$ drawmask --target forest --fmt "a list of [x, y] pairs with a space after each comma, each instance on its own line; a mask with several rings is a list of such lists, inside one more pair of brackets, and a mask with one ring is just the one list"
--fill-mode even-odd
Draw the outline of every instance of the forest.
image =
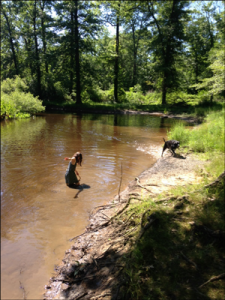
[[15, 1], [1, 1], [1, 92], [2, 98], [1, 113], [17, 116], [21, 113], [25, 114], [45, 109], [42, 105], [53, 104], [70, 104], [75, 105], [100, 103], [105, 104], [132, 104], [149, 105], [153, 104], [168, 105], [184, 105], [206, 101], [211, 102], [216, 99], [224, 100], [224, 52], [225, 48], [224, 21], [224, 1], [181, 1], [177, 0], [165, 1], [84, 1], [80, 0], [62, 1], [39, 0], [27, 1]]

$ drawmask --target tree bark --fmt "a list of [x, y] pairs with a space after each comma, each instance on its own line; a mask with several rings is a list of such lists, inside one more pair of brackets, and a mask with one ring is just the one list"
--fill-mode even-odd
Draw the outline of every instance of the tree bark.
[[12, 35], [12, 33], [8, 17], [4, 10], [2, 9], [4, 17], [5, 17], [9, 33], [10, 44], [13, 56], [13, 59], [15, 67], [16, 75], [19, 75], [19, 73], [17, 61], [14, 45]]
[[[115, 59], [114, 74], [114, 101], [117, 102], [118, 102], [118, 82], [119, 64], [119, 28], [120, 24], [119, 19], [119, 11], [117, 15], [116, 28], [116, 55]], [[118, 10], [120, 10], [120, 2], [118, 5]]]
[[43, 49], [44, 58], [45, 64], [45, 70], [48, 75], [48, 64], [46, 56], [46, 37], [45, 30], [44, 13], [44, 9], [46, 1], [45, 2], [44, 0], [40, 2], [40, 5], [42, 13], [41, 19], [42, 33]]
[[41, 77], [40, 62], [39, 53], [37, 37], [36, 25], [36, 21], [37, 5], [37, 0], [35, 0], [34, 3], [34, 10], [33, 23], [34, 35], [35, 45], [35, 49], [36, 63], [35, 61], [36, 66], [37, 80], [37, 92], [40, 98], [41, 98], [42, 95], [41, 90]]
[[70, 14], [71, 30], [71, 34], [70, 51], [70, 80], [69, 93], [71, 94], [73, 90], [74, 72], [74, 41], [75, 37], [74, 32], [74, 12], [72, 7], [71, 10]]
[[81, 98], [81, 93], [80, 76], [80, 65], [79, 40], [79, 32], [78, 25], [79, 27], [78, 18], [78, 0], [76, 0], [75, 3], [75, 53], [76, 71], [76, 102], [77, 104], [81, 104], [82, 103]]
[[132, 86], [135, 86], [137, 82], [137, 49], [135, 37], [135, 29], [134, 24], [132, 24], [132, 28], [133, 40], [133, 48], [134, 46], [133, 55], [133, 79]]

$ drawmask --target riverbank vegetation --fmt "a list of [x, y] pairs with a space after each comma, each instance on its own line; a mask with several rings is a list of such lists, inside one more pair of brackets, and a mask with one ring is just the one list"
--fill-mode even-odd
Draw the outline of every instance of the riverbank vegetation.
[[1, 87], [1, 117], [16, 118], [23, 118], [30, 117], [32, 114], [43, 111], [46, 109], [42, 105], [42, 101], [39, 100], [38, 97], [39, 96], [35, 97], [28, 91], [28, 87], [25, 82], [18, 75], [13, 79], [8, 78], [2, 82]]
[[[65, 1], [1, 1], [2, 40], [1, 63], [1, 80], [4, 81], [18, 75], [28, 88], [26, 97], [38, 97], [46, 108], [87, 109], [130, 109], [152, 111], [192, 113], [196, 108], [206, 102], [213, 106], [224, 100], [224, 7], [220, 1], [153, 1], [85, 1], [81, 0]], [[16, 116], [24, 111], [24, 106], [19, 99], [25, 97], [17, 92], [16, 97], [10, 97], [4, 94], [7, 104], [1, 108], [1, 114]]]
[[217, 299], [223, 299], [224, 295], [225, 265], [224, 249], [225, 245], [225, 221], [224, 182], [225, 178], [224, 151], [224, 110], [217, 112], [211, 112], [207, 115], [203, 124], [191, 130], [186, 128], [181, 124], [176, 125], [169, 133], [169, 137], [181, 140], [181, 147], [180, 152], [185, 153], [189, 152], [208, 161], [204, 169], [196, 167], [196, 171], [202, 182], [181, 187], [173, 188], [168, 192], [160, 194], [157, 200], [152, 200], [151, 196], [143, 198], [140, 204], [131, 204], [122, 219], [128, 219], [132, 215], [132, 224], [142, 224], [142, 234], [141, 239], [139, 229], [132, 237], [134, 244], [132, 251], [123, 257], [126, 263], [123, 273], [124, 287], [121, 288], [122, 299]]

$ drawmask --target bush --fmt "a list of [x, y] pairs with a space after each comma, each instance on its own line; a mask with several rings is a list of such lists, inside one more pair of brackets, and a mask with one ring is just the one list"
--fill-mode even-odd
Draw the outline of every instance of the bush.
[[31, 116], [30, 114], [42, 111], [45, 109], [38, 97], [34, 97], [31, 93], [27, 92], [28, 88], [24, 80], [17, 76], [13, 79], [7, 79], [2, 82], [1, 89], [1, 114], [6, 113], [10, 118], [25, 117]]

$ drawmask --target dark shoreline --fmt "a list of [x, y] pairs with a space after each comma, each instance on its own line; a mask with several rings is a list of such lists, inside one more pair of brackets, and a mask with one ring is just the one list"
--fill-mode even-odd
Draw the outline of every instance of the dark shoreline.
[[[96, 109], [92, 110], [90, 109], [70, 108], [64, 107], [50, 106], [46, 106], [45, 114], [46, 113], [75, 113], [80, 114], [84, 113], [99, 114], [113, 114], [113, 115], [117, 114], [122, 115], [143, 115], [156, 116], [162, 118], [170, 118], [175, 119], [182, 120], [194, 125], [202, 122], [202, 120], [197, 117], [192, 115], [184, 116], [182, 114], [178, 114], [172, 113], [165, 114], [162, 112], [157, 111], [153, 112], [142, 111], [128, 110], [127, 109], [123, 110], [100, 110]], [[38, 115], [44, 115], [44, 113], [40, 114]]]

